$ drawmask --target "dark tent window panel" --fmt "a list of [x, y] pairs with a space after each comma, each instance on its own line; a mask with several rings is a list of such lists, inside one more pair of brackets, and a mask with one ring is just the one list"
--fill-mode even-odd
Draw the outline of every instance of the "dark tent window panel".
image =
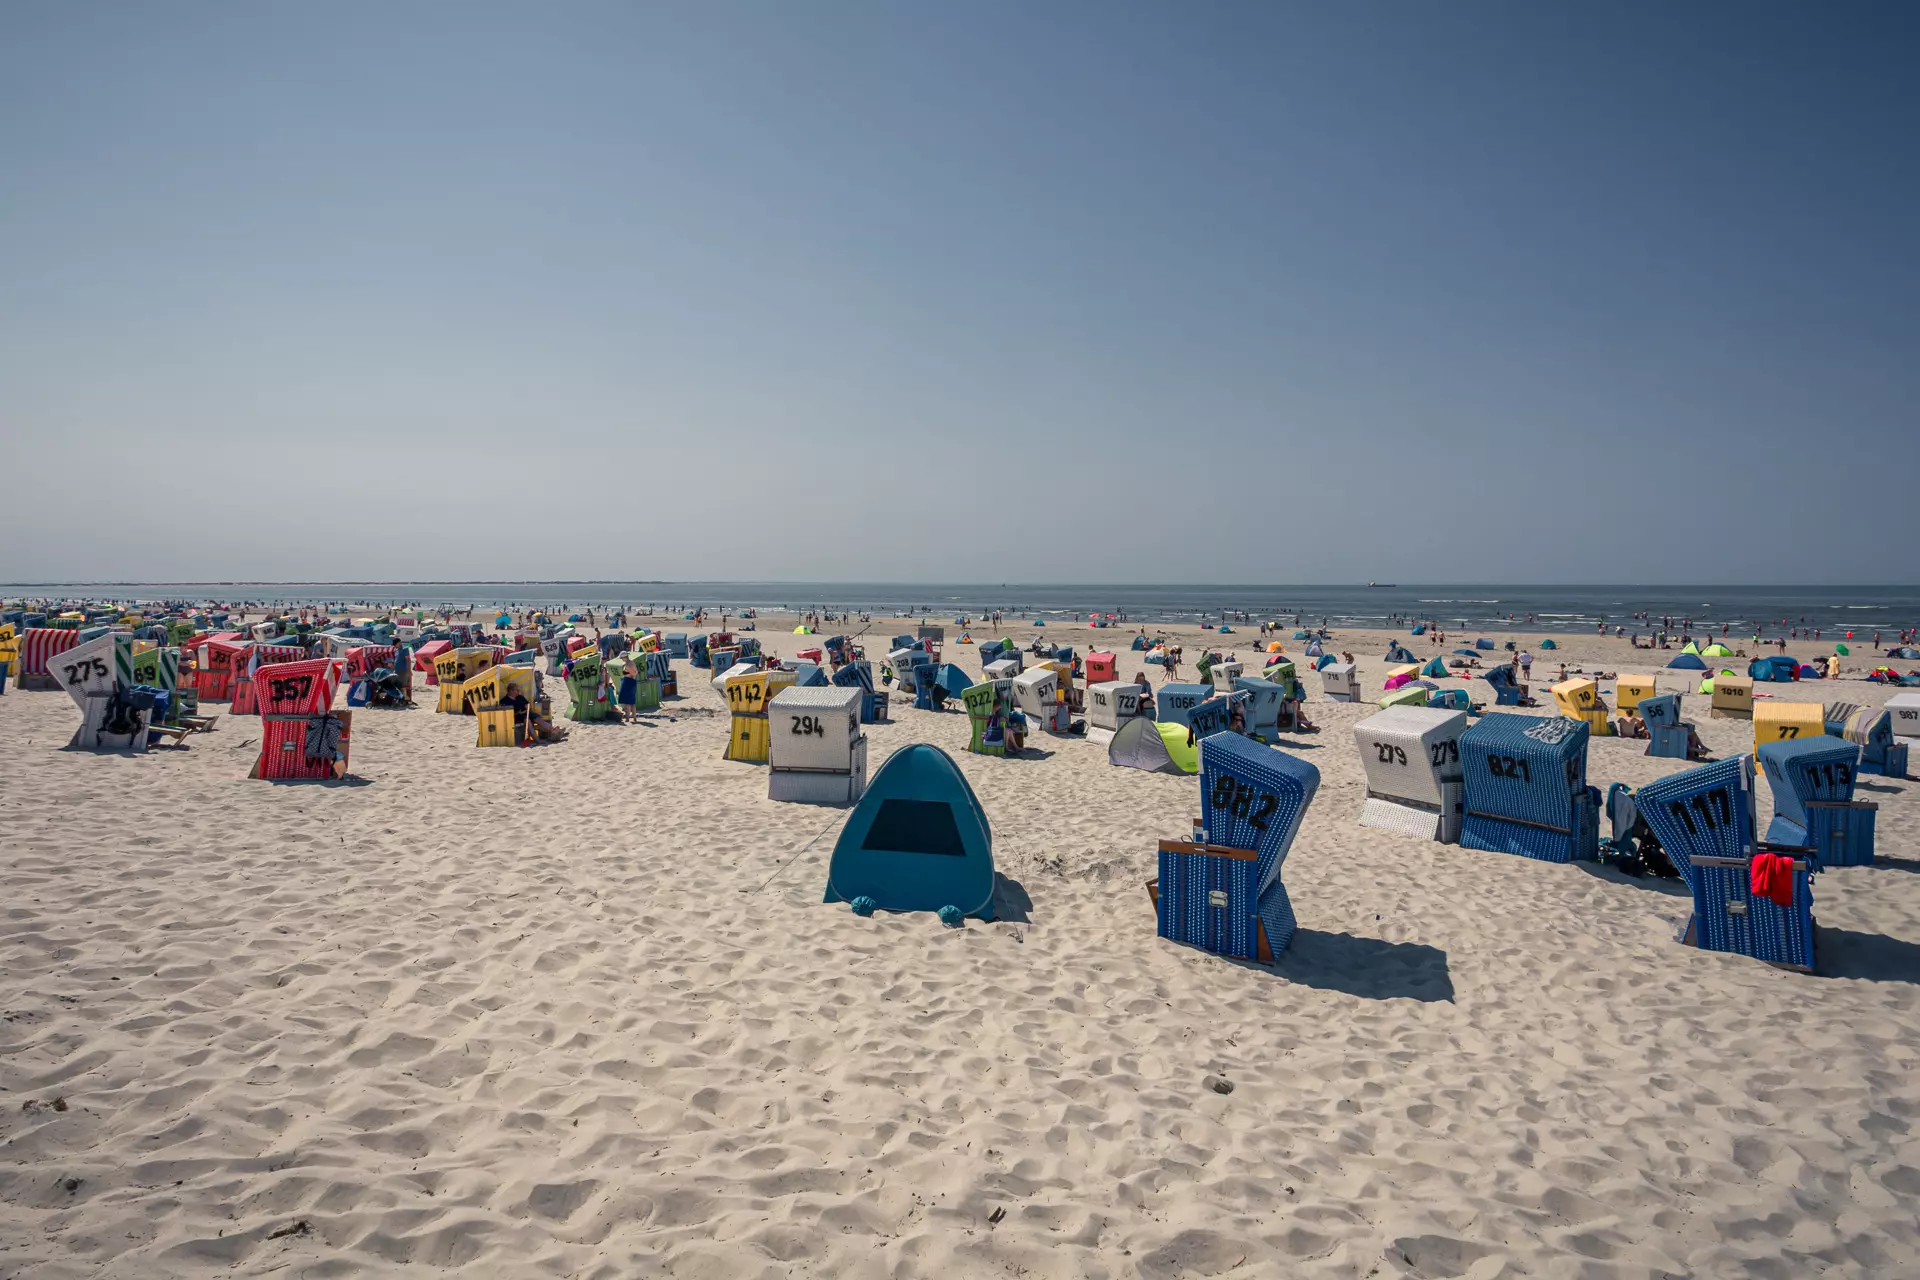
[[949, 804], [944, 802], [891, 798], [883, 801], [862, 844], [862, 849], [961, 857], [965, 857], [965, 850]]

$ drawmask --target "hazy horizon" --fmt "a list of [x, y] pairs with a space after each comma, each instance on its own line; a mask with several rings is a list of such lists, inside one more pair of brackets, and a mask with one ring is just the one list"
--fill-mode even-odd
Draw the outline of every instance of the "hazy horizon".
[[0, 11], [0, 457], [7, 459], [0, 578], [134, 582], [551, 580], [988, 579], [1419, 581], [1456, 562], [1482, 582], [1900, 579], [1912, 559], [1900, 530], [1920, 388], [1920, 151], [1913, 6], [1151, 5], [878, 6], [349, 3], [11, 6]]

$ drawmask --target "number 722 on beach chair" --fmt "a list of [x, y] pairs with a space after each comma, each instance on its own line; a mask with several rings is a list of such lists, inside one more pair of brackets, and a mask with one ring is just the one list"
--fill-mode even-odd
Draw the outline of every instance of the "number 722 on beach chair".
[[1281, 880], [1281, 867], [1320, 782], [1317, 768], [1296, 757], [1233, 734], [1219, 734], [1200, 742], [1202, 815], [1192, 841], [1160, 841], [1158, 878], [1148, 886], [1156, 907], [1159, 935], [1238, 959], [1271, 963], [1285, 950], [1296, 929], [1295, 915]]

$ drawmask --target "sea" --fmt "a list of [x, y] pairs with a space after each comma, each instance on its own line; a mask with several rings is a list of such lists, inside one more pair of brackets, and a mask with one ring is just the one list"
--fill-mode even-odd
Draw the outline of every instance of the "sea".
[[1662, 624], [1748, 635], [1790, 628], [1819, 628], [1833, 639], [1847, 631], [1893, 633], [1920, 625], [1920, 586], [1721, 586], [1356, 584], [1352, 585], [790, 582], [550, 581], [546, 582], [368, 582], [36, 583], [0, 584], [0, 599], [296, 605], [399, 606], [465, 609], [531, 605], [554, 609], [644, 605], [677, 611], [700, 608], [737, 615], [746, 609], [971, 620], [996, 610], [1011, 619], [1082, 622], [1095, 613], [1138, 624], [1210, 621], [1275, 621], [1317, 626], [1383, 628], [1424, 621], [1463, 631], [1558, 632], [1659, 628]]

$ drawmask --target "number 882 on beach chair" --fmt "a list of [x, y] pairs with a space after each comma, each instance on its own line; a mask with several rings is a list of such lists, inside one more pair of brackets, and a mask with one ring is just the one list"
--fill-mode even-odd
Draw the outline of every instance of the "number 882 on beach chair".
[[1239, 959], [1271, 964], [1287, 947], [1297, 927], [1294, 912], [1281, 880], [1282, 865], [1320, 782], [1317, 768], [1297, 758], [1234, 734], [1219, 734], [1200, 743], [1202, 814], [1191, 842], [1161, 841], [1159, 847], [1159, 877], [1148, 885], [1156, 910], [1159, 936]]

